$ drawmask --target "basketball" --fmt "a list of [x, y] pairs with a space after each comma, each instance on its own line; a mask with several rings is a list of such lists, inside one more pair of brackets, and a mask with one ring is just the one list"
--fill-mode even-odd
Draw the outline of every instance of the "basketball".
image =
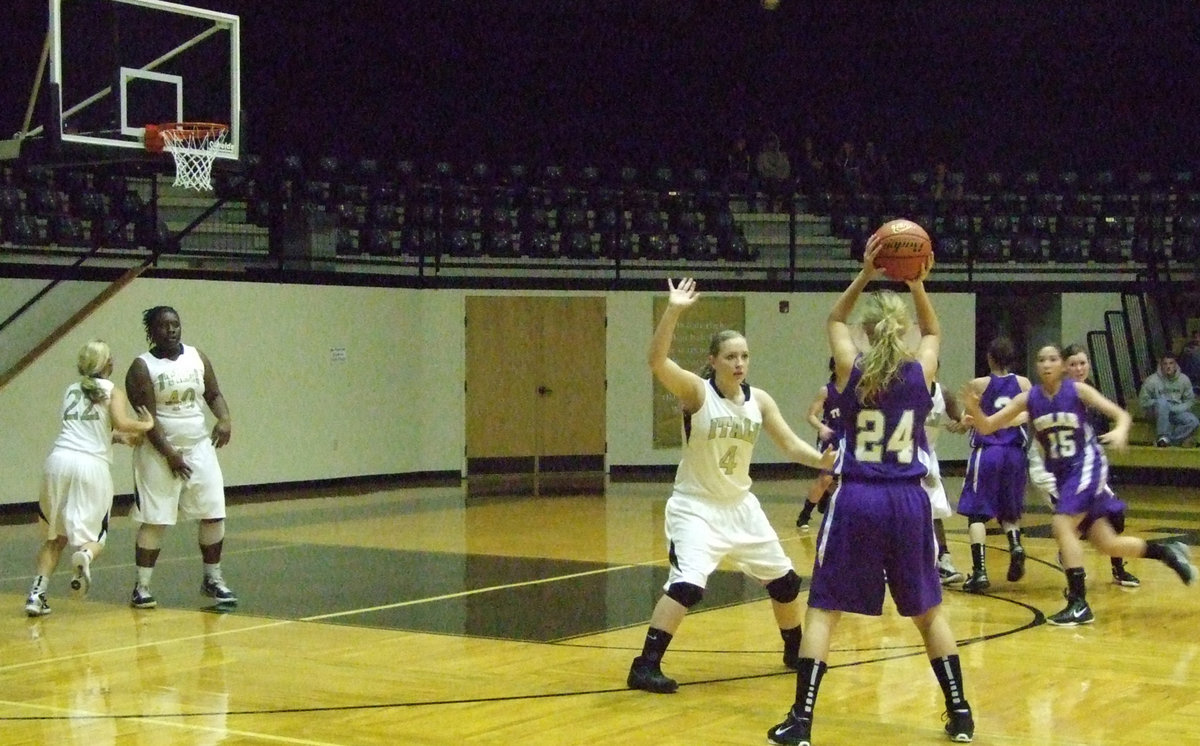
[[888, 278], [896, 280], [913, 280], [919, 276], [928, 256], [933, 253], [931, 239], [927, 232], [917, 223], [904, 219], [895, 219], [885, 223], [876, 230], [871, 238], [879, 237], [881, 246], [875, 260], [875, 264]]

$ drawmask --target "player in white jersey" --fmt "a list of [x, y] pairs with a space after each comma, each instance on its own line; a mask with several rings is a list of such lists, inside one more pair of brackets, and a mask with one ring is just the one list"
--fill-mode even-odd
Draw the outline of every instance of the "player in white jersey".
[[45, 538], [36, 555], [36, 572], [25, 606], [26, 614], [34, 618], [51, 612], [46, 596], [50, 577], [68, 544], [77, 548], [71, 559], [75, 570], [70, 586], [82, 596], [87, 594], [91, 580], [90, 565], [104, 547], [114, 490], [111, 474], [111, 445], [115, 436], [126, 443], [125, 437], [136, 437], [153, 427], [154, 421], [147, 409], [139, 409], [137, 420], [128, 415], [129, 404], [125, 393], [109, 380], [113, 367], [109, 346], [101, 340], [91, 340], [82, 347], [77, 358], [77, 370], [81, 378], [66, 387], [60, 411], [60, 431], [43, 466], [43, 478], [39, 501], [39, 532]]
[[[139, 524], [135, 550], [137, 577], [130, 604], [136, 608], [154, 608], [158, 604], [150, 591], [150, 581], [159, 554], [164, 529], [180, 520], [198, 520], [198, 541], [205, 569], [200, 592], [225, 605], [237, 603], [236, 595], [224, 582], [220, 564], [224, 533], [225, 505], [224, 480], [215, 450], [230, 441], [231, 416], [209, 359], [198, 349], [182, 343], [180, 317], [172, 307], [158, 306], [145, 311], [142, 319], [151, 348], [133, 361], [125, 379], [130, 401], [153, 412], [158, 422], [134, 452], [135, 504], [130, 517]], [[217, 420], [210, 432], [200, 400], [204, 401]]]
[[954, 397], [947, 399], [939, 382], [935, 380], [930, 387], [933, 405], [925, 423], [929, 460], [928, 471], [921, 483], [930, 498], [936, 539], [938, 546], [937, 566], [941, 583], [947, 585], [962, 582], [966, 577], [955, 568], [949, 551], [943, 520], [953, 514], [940, 472], [940, 465], [936, 452], [936, 443], [943, 427], [943, 421], [947, 416], [950, 420], [946, 428], [954, 432], [964, 432], [957, 424], [963, 416]]
[[660, 661], [689, 608], [701, 600], [707, 579], [724, 557], [765, 585], [784, 644], [784, 664], [795, 667], [800, 643], [802, 611], [799, 596], [801, 581], [751, 488], [749, 469], [754, 444], [763, 429], [788, 457], [815, 468], [831, 468], [836, 455], [831, 449], [823, 455], [798, 437], [787, 424], [770, 394], [745, 383], [750, 358], [745, 336], [729, 329], [713, 336], [704, 377], [685, 370], [668, 357], [678, 319], [698, 298], [693, 279], [683, 278], [677, 286], [668, 279], [669, 301], [652, 339], [648, 359], [653, 374], [678, 401], [683, 413], [683, 451], [672, 494], [666, 504], [665, 529], [669, 545], [670, 568], [663, 595], [654, 608], [642, 653], [634, 659], [627, 680], [628, 687], [662, 694], [676, 691], [678, 682], [663, 675]]

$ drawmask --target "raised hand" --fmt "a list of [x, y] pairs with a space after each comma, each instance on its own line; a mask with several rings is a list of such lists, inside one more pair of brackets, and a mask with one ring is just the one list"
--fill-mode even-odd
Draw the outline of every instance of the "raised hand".
[[668, 301], [670, 305], [685, 308], [693, 304], [699, 297], [696, 287], [695, 282], [693, 278], [686, 277], [679, 280], [679, 285], [675, 285], [669, 277], [668, 282], [669, 294]]

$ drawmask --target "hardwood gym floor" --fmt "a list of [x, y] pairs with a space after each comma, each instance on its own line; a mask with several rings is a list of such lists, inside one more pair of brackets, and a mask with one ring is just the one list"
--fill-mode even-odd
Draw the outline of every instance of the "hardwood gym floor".
[[[32, 515], [17, 515], [0, 528], [0, 695], [0, 742], [7, 744], [410, 744], [483, 743], [758, 744], [791, 703], [795, 679], [780, 663], [779, 642], [764, 591], [735, 572], [720, 572], [675, 639], [663, 667], [683, 685], [674, 696], [627, 691], [623, 681], [666, 573], [661, 511], [670, 486], [663, 482], [614, 482], [603, 496], [467, 498], [462, 486], [349, 486], [259, 494], [231, 505], [223, 567], [242, 600], [234, 610], [218, 610], [198, 593], [200, 565], [193, 524], [170, 530], [152, 586], [161, 608], [141, 612], [126, 606], [132, 582], [132, 523], [114, 516], [107, 552], [93, 566], [93, 591], [86, 601], [69, 597], [67, 557], [52, 581], [49, 617], [28, 620], [22, 610], [37, 544]], [[1021, 583], [1006, 583], [1007, 544], [1000, 534], [988, 537], [992, 588], [987, 595], [945, 594], [977, 717], [977, 744], [1136, 744], [1161, 741], [1200, 742], [1200, 643], [1197, 594], [1156, 561], [1136, 560], [1130, 565], [1143, 587], [1125, 590], [1111, 585], [1107, 559], [1088, 551], [1089, 597], [1098, 621], [1087, 627], [1060, 630], [1044, 624], [1044, 615], [1060, 609], [1062, 583], [1044, 509], [1037, 505], [1027, 520], [1028, 574]], [[814, 735], [818, 743], [907, 744], [943, 742], [940, 695], [914, 629], [889, 608], [882, 618], [845, 617], [821, 692]], [[1127, 486], [1118, 491], [1130, 504], [1128, 533], [1200, 544], [1200, 488]], [[805, 481], [763, 480], [755, 488], [803, 576], [811, 571], [813, 539], [792, 527]], [[961, 519], [950, 520], [950, 539], [960, 570], [971, 563]]]

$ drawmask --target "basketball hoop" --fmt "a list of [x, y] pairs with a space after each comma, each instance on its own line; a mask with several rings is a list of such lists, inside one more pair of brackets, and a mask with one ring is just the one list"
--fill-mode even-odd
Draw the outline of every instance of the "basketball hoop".
[[152, 152], [166, 151], [173, 155], [176, 166], [176, 176], [173, 186], [205, 191], [212, 190], [211, 173], [215, 158], [220, 154], [233, 153], [232, 145], [228, 141], [229, 127], [223, 124], [196, 122], [180, 122], [146, 126], [145, 147]]

